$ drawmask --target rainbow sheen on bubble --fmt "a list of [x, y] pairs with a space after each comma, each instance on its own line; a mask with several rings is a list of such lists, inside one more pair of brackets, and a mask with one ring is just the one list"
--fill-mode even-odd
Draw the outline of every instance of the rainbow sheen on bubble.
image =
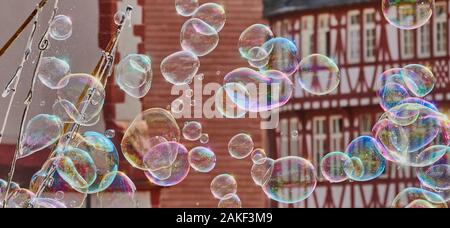
[[116, 81], [120, 88], [130, 96], [137, 98], [142, 98], [148, 93], [151, 88], [153, 79], [152, 62], [150, 57], [145, 55], [139, 54], [132, 54], [127, 56], [121, 60], [117, 67], [116, 76]]
[[323, 55], [318, 54], [314, 54], [304, 58], [299, 64], [297, 81], [303, 89], [312, 94], [317, 95], [326, 95], [332, 93], [339, 86], [341, 79], [341, 75], [340, 70], [334, 61], [327, 57]]
[[106, 190], [97, 194], [94, 201], [96, 203], [96, 207], [101, 208], [138, 208], [138, 202], [136, 197], [136, 193], [137, 189], [135, 185], [131, 179], [123, 172], [116, 171], [110, 173], [106, 175], [106, 178], [114, 180], [112, 182]]
[[210, 25], [205, 22], [201, 20], [196, 18], [189, 19], [191, 20], [186, 21], [181, 30], [180, 41], [182, 47], [184, 51], [192, 52], [195, 56], [204, 56], [212, 52], [217, 46], [219, 42], [219, 35], [215, 28], [211, 27]]
[[200, 139], [203, 133], [202, 130], [203, 130], [202, 127], [201, 123], [200, 123], [196, 121], [192, 121], [190, 122], [186, 122], [182, 130], [183, 138], [189, 141], [196, 141]]
[[432, 92], [436, 84], [437, 80], [432, 71], [428, 68], [422, 65], [416, 64], [412, 64], [404, 67], [403, 76], [404, 81], [409, 91], [417, 97], [424, 97]]
[[212, 171], [215, 168], [217, 159], [215, 154], [211, 149], [204, 147], [196, 147], [189, 151], [189, 157], [188, 157], [191, 168], [192, 168], [197, 171], [203, 173], [208, 173]]
[[243, 159], [247, 157], [253, 152], [254, 148], [254, 144], [253, 140], [251, 136], [247, 134], [242, 133], [237, 135], [236, 135], [232, 138], [231, 139], [228, 144], [228, 151], [230, 155], [234, 158], [239, 159]]
[[254, 60], [255, 55], [255, 51], [261, 55], [261, 53], [268, 53], [262, 46], [268, 41], [275, 37], [272, 31], [269, 26], [261, 24], [254, 24], [243, 31], [240, 36], [238, 43], [238, 48], [241, 55], [244, 59]]
[[62, 150], [58, 151], [58, 158], [55, 162], [56, 169], [59, 175], [71, 186], [76, 189], [84, 189], [88, 188], [96, 181], [97, 177], [97, 168], [93, 159], [88, 152], [80, 149], [67, 146]]
[[332, 183], [339, 183], [348, 180], [348, 177], [345, 171], [345, 168], [347, 163], [350, 159], [350, 157], [344, 153], [340, 152], [332, 152], [323, 157], [320, 164], [320, 170], [322, 174], [325, 179]]
[[226, 21], [226, 14], [225, 9], [221, 5], [214, 3], [207, 3], [202, 5], [196, 10], [192, 16], [194, 18], [200, 19], [212, 27], [218, 32], [222, 30], [225, 25]]
[[393, 26], [397, 28], [402, 29], [409, 30], [416, 29], [424, 25], [429, 21], [432, 16], [435, 5], [435, 0], [382, 0], [382, 8], [383, 14], [386, 20]]
[[262, 46], [269, 55], [268, 63], [262, 70], [266, 71], [270, 70], [274, 70], [279, 71], [283, 73], [287, 76], [291, 76], [293, 74], [298, 70], [299, 64], [298, 49], [294, 42], [285, 38], [274, 38], [269, 40]]
[[[392, 208], [409, 208], [420, 207], [420, 205], [435, 208], [448, 208], [447, 204], [443, 198], [435, 193], [418, 188], [407, 188], [400, 192], [393, 201], [391, 205]], [[428, 202], [425, 205], [424, 202]]]
[[317, 179], [315, 167], [308, 161], [302, 158], [290, 156], [278, 159], [274, 162], [272, 172], [270, 177], [262, 187], [263, 190], [270, 199], [283, 203], [296, 203], [301, 202], [309, 198], [316, 188], [317, 183]]
[[136, 117], [125, 133], [121, 144], [122, 152], [127, 160], [133, 167], [146, 171], [148, 168], [144, 162], [144, 156], [154, 147], [161, 143], [172, 141], [179, 141], [181, 137], [181, 131], [175, 119], [169, 111], [159, 108], [153, 108], [143, 112]]

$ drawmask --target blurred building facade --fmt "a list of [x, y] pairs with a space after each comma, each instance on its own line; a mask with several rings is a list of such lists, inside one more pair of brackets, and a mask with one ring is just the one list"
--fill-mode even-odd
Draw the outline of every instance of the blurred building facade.
[[[389, 207], [395, 195], [407, 186], [418, 185], [414, 170], [394, 167], [391, 163], [381, 178], [365, 183], [351, 183], [331, 184], [323, 180], [320, 169], [320, 159], [328, 153], [335, 151], [343, 151], [354, 138], [364, 135], [372, 135], [371, 131], [375, 122], [382, 113], [376, 94], [377, 86], [377, 77], [385, 70], [414, 63], [422, 64], [431, 68], [438, 80], [435, 90], [427, 99], [436, 102], [441, 110], [447, 112], [450, 106], [449, 73], [449, 0], [437, 0], [434, 14], [429, 23], [416, 30], [400, 30], [388, 24], [381, 11], [381, 0], [342, 0], [338, 1], [318, 0], [264, 0], [264, 13], [275, 33], [295, 41], [303, 57], [316, 53], [328, 56], [335, 60], [341, 71], [341, 84], [335, 92], [327, 96], [311, 96], [298, 87], [290, 104], [281, 109], [281, 122], [279, 128], [272, 132], [271, 144], [277, 157], [291, 156], [301, 156], [310, 159], [317, 169], [320, 182], [312, 197], [304, 202], [294, 205], [270, 203], [275, 207]], [[290, 137], [292, 131], [300, 131], [299, 137]]]

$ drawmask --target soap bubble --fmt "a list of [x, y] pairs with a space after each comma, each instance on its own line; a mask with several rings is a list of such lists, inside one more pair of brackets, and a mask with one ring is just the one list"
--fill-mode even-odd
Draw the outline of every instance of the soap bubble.
[[238, 45], [239, 51], [242, 57], [248, 60], [253, 59], [255, 50], [259, 54], [263, 53], [259, 49], [265, 50], [263, 51], [268, 54], [268, 52], [264, 49], [262, 47], [266, 42], [275, 37], [269, 26], [261, 24], [254, 24], [242, 32], [239, 39]]
[[35, 198], [35, 194], [32, 192], [26, 189], [20, 188], [12, 190], [11, 190], [8, 196], [8, 198], [6, 202], [6, 208], [28, 208], [30, 207], [32, 202]]
[[323, 157], [321, 161], [320, 168], [322, 174], [324, 178], [332, 183], [339, 183], [348, 180], [348, 176], [345, 172], [345, 168], [347, 163], [350, 159], [350, 157], [344, 153], [340, 152], [332, 152]]
[[201, 135], [200, 140], [199, 138], [200, 143], [205, 144], [209, 143], [210, 137], [209, 139], [209, 134], [204, 133], [204, 134]]
[[219, 36], [216, 30], [212, 27], [203, 21], [199, 19], [194, 18], [185, 22], [181, 30], [181, 45], [183, 50], [191, 52], [198, 56], [204, 56], [212, 52], [217, 46], [219, 42]]
[[153, 108], [143, 112], [136, 117], [125, 133], [121, 144], [122, 152], [127, 160], [133, 167], [146, 171], [148, 168], [144, 163], [144, 157], [152, 148], [161, 143], [171, 141], [179, 141], [181, 134], [180, 129], [175, 119], [169, 111], [159, 108]]
[[235, 194], [229, 194], [225, 196], [219, 201], [218, 208], [242, 208], [242, 203], [239, 197]]
[[226, 22], [226, 15], [225, 10], [221, 5], [214, 3], [207, 3], [202, 5], [194, 12], [193, 17], [201, 20], [208, 24], [212, 27], [218, 32], [220, 32], [223, 28]]
[[252, 153], [254, 148], [254, 144], [253, 140], [250, 135], [241, 133], [235, 136], [229, 141], [228, 146], [228, 150], [230, 154], [233, 158], [239, 159], [243, 159], [247, 157]]
[[269, 62], [269, 53], [264, 49], [260, 47], [255, 47], [251, 49], [250, 49], [248, 53], [248, 62], [250, 66], [260, 69], [265, 67]]
[[262, 187], [265, 193], [269, 198], [278, 202], [287, 203], [298, 203], [308, 198], [315, 190], [317, 183], [316, 171], [313, 165], [308, 161], [299, 157], [285, 157], [275, 161], [271, 175], [268, 181]]
[[196, 141], [200, 139], [202, 135], [202, 126], [199, 122], [193, 121], [185, 123], [185, 124], [182, 130], [183, 135], [186, 140], [192, 141]]
[[265, 150], [260, 148], [258, 148], [254, 150], [253, 151], [251, 154], [251, 158], [253, 163], [256, 164], [260, 164], [264, 163], [267, 157]]
[[338, 67], [334, 61], [327, 57], [319, 54], [314, 54], [305, 58], [300, 62], [299, 67], [299, 76], [297, 77], [297, 81], [301, 86], [304, 89], [308, 92], [315, 95], [326, 95], [332, 93], [339, 86], [341, 78], [340, 71]]
[[[423, 190], [432, 192], [440, 196], [448, 203], [450, 202], [450, 190], [443, 190], [445, 191], [439, 190], [435, 190], [426, 186], [422, 184], [421, 183], [421, 187]], [[426, 199], [431, 200], [433, 199], [429, 199], [428, 198]]]
[[235, 119], [243, 118], [246, 114], [248, 112], [241, 108], [232, 101], [245, 99], [246, 88], [237, 83], [227, 83], [216, 92], [215, 97], [215, 105], [216, 109], [220, 114], [226, 118]]
[[[53, 104], [52, 109], [54, 115], [60, 118], [60, 120], [64, 123], [75, 123], [75, 122], [68, 114], [65, 109], [63, 104], [68, 103], [64, 101], [60, 101], [56, 100], [57, 101]], [[98, 115], [97, 117], [88, 122], [83, 124], [83, 126], [93, 126], [97, 124], [100, 121], [101, 115]]]
[[216, 157], [215, 153], [211, 150], [207, 148], [203, 147], [196, 147], [189, 152], [189, 162], [192, 168], [197, 171], [203, 173], [207, 173], [213, 170], [216, 164]]
[[[101, 113], [105, 98], [105, 91], [101, 82], [91, 75], [83, 74], [71, 74], [73, 75], [68, 75], [62, 79], [58, 85], [57, 95], [60, 103], [64, 108], [69, 116], [78, 124], [83, 126], [92, 122]], [[97, 105], [92, 105], [93, 100]]]
[[117, 172], [112, 172], [106, 175], [106, 179], [113, 179], [111, 185], [104, 191], [97, 194], [94, 202], [97, 202], [97, 207], [102, 208], [137, 208], [138, 206], [136, 196], [136, 187], [132, 180], [128, 177], [125, 173], [116, 171]]
[[69, 64], [65, 61], [57, 58], [55, 57], [46, 57], [41, 60], [41, 63], [38, 72], [38, 77], [41, 82], [46, 86], [51, 89], [58, 89], [58, 85], [62, 78], [63, 78], [70, 73], [70, 68]]
[[272, 175], [273, 170], [275, 161], [273, 159], [267, 158], [265, 159], [261, 159], [263, 160], [258, 163], [254, 163], [251, 169], [251, 174], [252, 178], [256, 185], [261, 186], [265, 185], [269, 180]]
[[266, 42], [263, 47], [269, 55], [269, 61], [267, 65], [262, 69], [266, 71], [271, 70], [276, 70], [281, 72], [289, 76], [295, 73], [298, 69], [299, 64], [298, 51], [297, 46], [291, 41], [285, 38], [273, 38]]
[[175, 0], [175, 6], [176, 10], [179, 15], [187, 17], [192, 16], [199, 6], [199, 4], [198, 0]]
[[426, 167], [419, 168], [417, 171], [417, 176], [421, 183], [425, 186], [431, 188], [435, 190], [442, 191], [450, 190], [450, 152], [448, 148], [447, 149], [445, 155], [441, 157], [438, 161], [431, 165]]
[[31, 155], [36, 152], [46, 148], [53, 144], [57, 142], [61, 136], [63, 132], [63, 124], [58, 116], [43, 114], [41, 114], [34, 117], [29, 121], [21, 138], [19, 156], [19, 158], [23, 158]]
[[110, 129], [106, 130], [104, 134], [107, 138], [111, 139], [115, 137], [116, 133], [114, 129]]
[[380, 94], [378, 95], [380, 99], [380, 104], [383, 109], [387, 111], [388, 110], [398, 105], [405, 99], [409, 97], [409, 94], [406, 88], [405, 89], [402, 85], [395, 83], [388, 83], [380, 90]]
[[400, 0], [396, 1], [388, 0], [382, 0], [382, 8], [384, 16], [389, 23], [395, 27], [402, 29], [409, 30], [416, 29], [426, 24], [430, 19], [433, 13], [434, 5], [434, 0]]
[[[172, 186], [176, 185], [183, 181], [187, 176], [190, 170], [190, 166], [188, 158], [188, 150], [182, 145], [178, 143], [174, 142], [168, 142], [166, 143], [162, 143], [152, 148], [149, 154], [161, 155], [158, 160], [151, 161], [152, 166], [148, 165], [150, 167], [157, 167], [150, 171], [146, 171], [145, 174], [152, 184], [165, 187]], [[149, 165], [149, 160], [145, 160]]]
[[210, 187], [212, 193], [214, 197], [218, 199], [222, 199], [229, 194], [236, 194], [237, 190], [237, 183], [234, 177], [228, 174], [221, 174], [223, 175], [216, 176], [212, 181]]
[[50, 37], [54, 39], [59, 41], [66, 40], [72, 35], [72, 20], [68, 16], [62, 15], [57, 15], [53, 20], [50, 26]]
[[[280, 107], [286, 104], [291, 99], [293, 92], [293, 85], [289, 78], [280, 71], [270, 70], [263, 73], [260, 73], [248, 68], [239, 68], [226, 75], [224, 81], [226, 92], [229, 98], [241, 109], [252, 112], [260, 112], [269, 111]], [[238, 93], [236, 97], [236, 89], [238, 89]]]
[[96, 168], [96, 177], [93, 183], [86, 188], [80, 188], [74, 187], [77, 191], [82, 192], [87, 192], [88, 194], [92, 194], [100, 192], [105, 190], [111, 184], [115, 177], [108, 174], [113, 173], [118, 170], [119, 162], [119, 157], [118, 152], [114, 144], [107, 137], [100, 133], [90, 131], [83, 134], [84, 141], [78, 145], [78, 148], [88, 153], [92, 159]]
[[141, 98], [145, 96], [149, 91], [152, 85], [153, 77], [152, 62], [149, 56], [138, 54], [131, 54], [121, 60], [117, 67], [116, 78], [116, 82], [122, 90], [132, 97], [137, 98]]
[[399, 193], [393, 201], [391, 205], [392, 208], [404, 208], [414, 206], [414, 204], [419, 203], [418, 200], [427, 202], [435, 208], [448, 208], [447, 204], [444, 199], [440, 196], [434, 193], [418, 188], [407, 188]]
[[189, 51], [180, 51], [182, 52], [177, 52], [167, 57], [162, 61], [161, 66], [161, 72], [166, 81], [170, 83], [175, 85], [179, 85], [190, 84], [197, 73], [199, 69], [200, 65], [200, 61], [196, 55]]
[[[383, 173], [385, 169], [386, 162], [382, 154], [382, 146], [374, 138], [367, 136], [361, 136], [352, 141], [347, 148], [345, 153], [352, 159], [355, 158], [361, 161], [363, 166], [361, 167], [363, 168], [362, 172], [356, 172], [356, 174], [360, 174], [355, 176], [355, 167], [360, 167], [353, 165], [349, 166], [344, 170], [349, 178], [355, 181], [367, 181], [372, 180], [379, 177]], [[354, 164], [354, 161], [350, 161], [350, 164]]]
[[[44, 187], [41, 197], [45, 198], [56, 199], [62, 202], [66, 207], [71, 208], [79, 208], [83, 206], [87, 195], [86, 193], [81, 193], [73, 190], [73, 187], [68, 184], [59, 174], [58, 172], [54, 172], [50, 180]], [[43, 183], [49, 173], [50, 168], [55, 162], [58, 158], [53, 158], [44, 163], [41, 169], [36, 173], [35, 173], [31, 179], [30, 186], [30, 190], [35, 193], [39, 190], [39, 188]]]
[[424, 97], [430, 93], [431, 93], [434, 88], [437, 81], [432, 71], [426, 67], [418, 64], [412, 64], [404, 67], [403, 76], [404, 81], [411, 93], [418, 97]]
[[56, 209], [67, 208], [67, 206], [62, 202], [56, 199], [48, 198], [37, 198], [33, 199], [31, 204], [33, 208], [41, 208], [52, 209]]
[[63, 150], [58, 150], [58, 158], [55, 163], [55, 165], [60, 176], [70, 185], [74, 188], [79, 189], [85, 189], [89, 187], [96, 181], [97, 177], [97, 169], [94, 161], [88, 152], [80, 149], [68, 146]]

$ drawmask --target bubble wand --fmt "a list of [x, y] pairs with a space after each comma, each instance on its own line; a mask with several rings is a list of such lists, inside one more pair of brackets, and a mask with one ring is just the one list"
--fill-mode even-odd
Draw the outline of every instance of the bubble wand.
[[[118, 43], [120, 39], [121, 33], [126, 22], [126, 21], [130, 19], [133, 8], [131, 6], [127, 6], [125, 15], [122, 16], [121, 23], [119, 24], [115, 34], [113, 36], [109, 42], [106, 48], [103, 52], [102, 56], [94, 70], [92, 75], [99, 79], [102, 83], [104, 87], [107, 85], [108, 78], [112, 75]], [[64, 141], [60, 140], [58, 144], [63, 144], [63, 149], [67, 146], [79, 130], [81, 126], [78, 124], [65, 124], [65, 136], [67, 136]], [[36, 193], [36, 197], [40, 197], [43, 192], [47, 186], [51, 181], [52, 177], [56, 171], [57, 168], [55, 164], [52, 164], [43, 180], [38, 189]], [[78, 105], [82, 103], [86, 106], [92, 102], [81, 102], [87, 97], [87, 101], [91, 101], [93, 92], [87, 93], [90, 91], [89, 86], [86, 86], [80, 97], [78, 101]], [[51, 159], [55, 156], [55, 149], [48, 158]], [[86, 110], [87, 106], [82, 108]]]
[[42, 0], [36, 7], [36, 8], [19, 28], [13, 36], [9, 40], [1, 50], [0, 53], [0, 58], [12, 44], [19, 36], [29, 24], [33, 20], [33, 26], [28, 39], [22, 60], [11, 80], [7, 84], [2, 94], [2, 97], [5, 98], [11, 94], [10, 100], [0, 132], [0, 144], [2, 143], [6, 127], [14, 100], [16, 94], [16, 90], [18, 86], [22, 73], [24, 67], [30, 56], [32, 51], [31, 47], [36, 33], [39, 17], [39, 16], [42, 11], [48, 0]]
[[[38, 46], [39, 52], [37, 60], [35, 66], [33, 74], [31, 86], [27, 96], [24, 102], [25, 106], [22, 117], [19, 129], [19, 134], [16, 146], [15, 153], [11, 165], [10, 171], [8, 174], [8, 179], [6, 192], [3, 201], [3, 207], [6, 207], [6, 202], [10, 191], [11, 185], [15, 172], [17, 162], [20, 158], [21, 145], [22, 137], [29, 110], [31, 105], [37, 77], [38, 71], [40, 67], [42, 58], [45, 52], [49, 46], [49, 35], [51, 24], [56, 16], [58, 10], [58, 6], [59, 0], [55, 0], [53, 10], [47, 28], [40, 41]], [[31, 46], [26, 49], [31, 51]], [[37, 25], [37, 19], [34, 24]], [[18, 85], [19, 80], [16, 80]], [[11, 101], [14, 100], [12, 96]], [[17, 85], [14, 86], [17, 87]]]

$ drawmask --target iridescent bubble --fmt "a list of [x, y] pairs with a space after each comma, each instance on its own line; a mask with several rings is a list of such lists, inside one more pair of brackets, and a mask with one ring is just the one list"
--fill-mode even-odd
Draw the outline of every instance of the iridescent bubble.
[[67, 206], [62, 202], [56, 199], [48, 198], [36, 198], [32, 200], [31, 204], [33, 208], [41, 208], [52, 209], [56, 209], [67, 208]]
[[89, 154], [93, 161], [96, 168], [96, 173], [94, 182], [86, 188], [80, 188], [74, 187], [77, 191], [81, 192], [85, 192], [89, 194], [97, 193], [105, 190], [111, 184], [114, 179], [114, 177], [108, 174], [117, 172], [119, 164], [119, 157], [118, 152], [114, 144], [103, 134], [90, 131], [83, 133], [84, 141], [78, 145], [78, 149], [81, 149]]
[[178, 14], [182, 16], [187, 17], [192, 16], [199, 6], [199, 4], [198, 0], [175, 0], [175, 7]]
[[410, 104], [416, 104], [424, 107], [436, 112], [440, 112], [439, 111], [436, 106], [436, 105], [430, 102], [420, 98], [410, 97], [405, 99], [398, 103], [400, 104], [397, 105]]
[[448, 149], [444, 151], [447, 153], [438, 160], [438, 161], [431, 165], [426, 167], [420, 168], [417, 171], [417, 176], [421, 183], [425, 186], [438, 191], [443, 191], [450, 190], [450, 153]]
[[186, 122], [182, 130], [183, 135], [184, 139], [188, 140], [189, 141], [196, 141], [200, 139], [202, 135], [202, 125], [198, 122], [196, 121]]
[[264, 48], [260, 47], [254, 47], [248, 51], [248, 62], [250, 66], [260, 69], [265, 67], [269, 62], [269, 54]]
[[189, 162], [192, 168], [197, 171], [203, 173], [208, 173], [213, 170], [216, 164], [216, 157], [215, 153], [211, 150], [207, 148], [203, 147], [196, 147], [189, 152]]
[[321, 161], [320, 168], [322, 174], [324, 178], [332, 183], [339, 183], [348, 180], [348, 177], [345, 171], [346, 164], [350, 159], [350, 157], [344, 153], [340, 152], [332, 152], [323, 157]]
[[114, 22], [116, 25], [120, 25], [126, 16], [125, 12], [122, 11], [118, 11], [114, 16]]
[[205, 133], [201, 135], [200, 140], [199, 138], [200, 143], [205, 144], [209, 143], [210, 137], [208, 136], [210, 135]]
[[389, 0], [382, 0], [382, 8], [384, 16], [389, 23], [393, 26], [402, 29], [409, 30], [416, 29], [426, 24], [430, 19], [433, 13], [434, 5], [434, 0], [399, 0], [395, 1]]
[[253, 163], [256, 164], [263, 164], [267, 158], [267, 156], [265, 150], [260, 148], [258, 148], [254, 150], [253, 151], [251, 154], [251, 158]]
[[80, 149], [68, 146], [63, 150], [58, 151], [58, 159], [54, 162], [57, 169], [58, 174], [70, 185], [74, 188], [79, 189], [85, 189], [89, 187], [96, 181], [97, 177], [97, 169], [95, 163], [93, 159], [88, 152]]
[[252, 153], [254, 148], [254, 144], [253, 140], [251, 136], [247, 134], [242, 133], [237, 135], [236, 135], [229, 141], [228, 146], [228, 150], [230, 154], [233, 158], [239, 159], [243, 159], [247, 157]]
[[[269, 111], [280, 107], [286, 104], [291, 99], [293, 92], [293, 85], [289, 78], [280, 71], [270, 70], [263, 73], [260, 73], [248, 68], [239, 68], [227, 74], [224, 80], [224, 85], [229, 85], [225, 87], [228, 97], [241, 109], [252, 112], [258, 112]], [[236, 89], [240, 90], [239, 91], [236, 97]], [[236, 88], [236, 86], [240, 86], [240, 88]]]
[[38, 77], [41, 82], [46, 86], [51, 89], [58, 89], [58, 85], [62, 78], [63, 78], [70, 73], [70, 68], [69, 64], [65, 61], [55, 57], [46, 57], [41, 60], [41, 63], [38, 72]]
[[[42, 192], [41, 197], [51, 199], [56, 199], [64, 204], [67, 208], [79, 208], [83, 206], [87, 195], [86, 193], [81, 193], [73, 190], [73, 187], [68, 184], [59, 174], [58, 172], [54, 172], [50, 180], [44, 188]], [[30, 190], [35, 193], [39, 190], [39, 188], [43, 183], [49, 173], [50, 168], [55, 162], [58, 158], [54, 158], [47, 161], [43, 166], [40, 171], [34, 174], [31, 180], [30, 185]], [[61, 197], [61, 192], [62, 194], [63, 197]]]
[[403, 76], [406, 85], [411, 92], [413, 94], [418, 97], [424, 97], [430, 93], [431, 93], [434, 88], [437, 81], [432, 71], [428, 68], [424, 66], [417, 64], [412, 64], [404, 67]]
[[315, 95], [326, 95], [332, 93], [339, 85], [341, 80], [341, 76], [340, 71], [338, 67], [334, 61], [327, 57], [323, 55], [318, 54], [314, 54], [305, 58], [300, 62], [299, 67], [297, 81], [301, 86], [304, 89], [308, 92]]
[[212, 27], [218, 32], [220, 32], [223, 28], [226, 22], [226, 15], [225, 10], [221, 5], [214, 3], [207, 3], [202, 5], [196, 10], [192, 16], [194, 18], [200, 19], [201, 20], [208, 24]]
[[137, 116], [125, 133], [121, 144], [122, 152], [127, 160], [133, 167], [146, 171], [148, 168], [144, 163], [144, 157], [152, 148], [161, 143], [171, 141], [180, 141], [181, 131], [175, 119], [169, 111], [159, 108], [154, 108], [146, 111]]
[[36, 152], [46, 148], [53, 144], [57, 142], [62, 135], [63, 131], [63, 124], [58, 116], [43, 114], [41, 114], [34, 117], [29, 121], [21, 138], [19, 156], [19, 158], [23, 158], [31, 155]]
[[218, 208], [242, 208], [242, 203], [238, 195], [234, 194], [229, 194], [225, 196], [219, 201]]
[[[422, 184], [421, 183], [421, 187], [423, 190], [432, 192], [440, 196], [448, 203], [450, 202], [450, 190], [435, 190]], [[433, 200], [431, 199], [427, 199], [431, 201]]]
[[246, 88], [241, 85], [237, 83], [227, 83], [216, 92], [215, 97], [215, 105], [216, 109], [223, 117], [233, 119], [237, 119], [241, 118], [245, 116], [247, 112], [234, 103], [233, 101], [245, 99]]
[[405, 89], [402, 85], [395, 83], [388, 83], [379, 91], [380, 103], [381, 107], [386, 111], [398, 105], [405, 99], [409, 97], [409, 94], [406, 88]]
[[185, 22], [181, 30], [181, 34], [180, 39], [183, 50], [191, 52], [197, 56], [204, 56], [212, 52], [217, 46], [219, 42], [219, 36], [216, 30], [212, 27], [203, 21], [199, 19], [194, 18]]
[[[57, 93], [60, 104], [63, 106], [67, 114], [78, 124], [83, 126], [91, 124], [94, 119], [97, 119], [102, 110], [105, 98], [105, 91], [101, 82], [91, 75], [83, 74], [73, 74], [65, 76], [59, 83]], [[93, 100], [98, 105], [92, 105]]]
[[137, 192], [136, 187], [132, 180], [123, 172], [112, 172], [108, 174], [107, 173], [106, 178], [110, 179], [112, 177], [113, 181], [109, 187], [104, 191], [97, 194], [96, 197], [97, 207], [102, 208], [137, 208], [138, 205], [135, 193]]
[[379, 177], [383, 173], [385, 169], [386, 162], [382, 154], [382, 146], [374, 138], [366, 136], [361, 136], [352, 141], [347, 148], [345, 153], [351, 158], [357, 158], [362, 162], [363, 168], [362, 172], [356, 172], [363, 175], [355, 175], [355, 166], [352, 165], [353, 169], [345, 169], [347, 176], [351, 179], [355, 181], [367, 181], [372, 180]]
[[189, 84], [193, 79], [199, 70], [200, 64], [198, 57], [189, 51], [182, 51], [173, 54], [167, 57], [162, 61], [161, 66], [161, 72], [165, 79], [167, 81], [172, 84], [176, 85], [180, 85]]
[[72, 35], [72, 22], [71, 18], [65, 15], [57, 15], [52, 22], [50, 26], [50, 31], [49, 33], [51, 38], [52, 38], [59, 41], [66, 40]]
[[[158, 154], [170, 157], [161, 157], [158, 161], [164, 161], [158, 164], [152, 161], [156, 168], [159, 164], [160, 169], [155, 169], [151, 171], [146, 171], [145, 174], [152, 184], [165, 187], [172, 186], [176, 185], [183, 181], [187, 176], [190, 170], [190, 166], [188, 158], [188, 150], [182, 145], [178, 143], [174, 142], [168, 142], [166, 143], [162, 143], [153, 148], [149, 153]], [[169, 161], [168, 164], [164, 162]], [[159, 177], [165, 177], [163, 178], [157, 178]], [[171, 155], [176, 154], [173, 156]], [[175, 157], [175, 159], [172, 158]]]
[[106, 130], [104, 134], [107, 138], [111, 139], [115, 137], [116, 133], [114, 129], [110, 129]]
[[121, 60], [117, 67], [116, 82], [120, 88], [129, 95], [136, 98], [141, 98], [145, 96], [149, 91], [152, 85], [153, 78], [152, 63], [151, 58], [148, 56], [140, 54], [132, 54]]
[[210, 187], [212, 193], [214, 197], [218, 199], [222, 199], [229, 194], [236, 194], [237, 192], [237, 183], [234, 177], [228, 174], [222, 174], [220, 175], [215, 177], [212, 181]]
[[4, 198], [4, 194], [6, 193], [7, 187], [7, 182], [2, 179], [0, 179], [0, 206], [2, 206], [2, 205], [1, 201], [2, 202]]
[[274, 38], [266, 42], [266, 43], [262, 46], [269, 55], [269, 61], [267, 65], [262, 69], [266, 71], [271, 70], [276, 70], [281, 72], [289, 76], [295, 73], [298, 69], [299, 65], [298, 50], [296, 45], [291, 41], [285, 38]]
[[11, 191], [10, 190], [6, 204], [6, 208], [28, 208], [30, 207], [32, 202], [35, 198], [35, 194], [27, 189], [19, 188]]
[[255, 163], [254, 163], [251, 169], [251, 174], [252, 178], [256, 185], [261, 186], [265, 185], [272, 175], [273, 170], [275, 161], [273, 159], [267, 158], [259, 162], [261, 164]]
[[306, 200], [313, 193], [316, 187], [317, 183], [316, 171], [313, 165], [308, 161], [299, 157], [285, 157], [275, 161], [271, 176], [262, 187], [265, 193], [269, 198], [278, 202], [287, 203], [296, 203]]
[[[432, 192], [427, 191], [419, 188], [407, 188], [399, 193], [393, 201], [391, 205], [392, 208], [404, 208], [411, 207], [415, 205], [424, 205], [423, 200], [427, 202], [435, 208], [448, 208], [447, 204], [444, 199], [440, 196]], [[429, 204], [424, 204], [427, 205]]]
[[[239, 39], [238, 45], [239, 51], [242, 57], [246, 59], [252, 59], [255, 55], [255, 50], [259, 55], [262, 53], [259, 49], [268, 41], [275, 37], [269, 26], [261, 24], [254, 24], [242, 32]], [[264, 49], [263, 49], [265, 53], [269, 53]]]

